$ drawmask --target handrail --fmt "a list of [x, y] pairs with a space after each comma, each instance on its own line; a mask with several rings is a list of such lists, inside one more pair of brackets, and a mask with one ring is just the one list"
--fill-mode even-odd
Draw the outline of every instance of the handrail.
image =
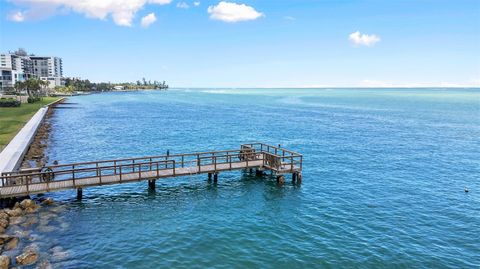
[[[86, 178], [97, 177], [101, 185], [106, 176], [119, 175], [120, 182], [124, 181], [123, 175], [133, 173], [137, 173], [140, 180], [142, 177], [142, 173], [156, 171], [157, 177], [160, 177], [159, 171], [168, 170], [173, 170], [173, 176], [176, 176], [177, 168], [191, 167], [192, 165], [198, 167], [198, 173], [208, 171], [203, 171], [207, 165], [212, 165], [215, 173], [218, 171], [218, 164], [229, 164], [227, 168], [232, 169], [232, 163], [246, 162], [246, 167], [249, 167], [249, 162], [259, 160], [263, 160], [263, 165], [277, 171], [285, 172], [290, 171], [297, 171], [302, 169], [303, 161], [303, 155], [283, 148], [257, 142], [255, 143], [245, 144], [241, 145], [241, 149], [212, 151], [182, 154], [152, 156], [106, 160], [78, 163], [62, 164], [22, 170], [15, 172], [3, 173], [0, 177], [3, 186], [14, 186], [16, 182], [30, 190], [30, 185], [43, 183], [47, 183], [47, 188], [49, 188], [50, 177], [57, 176], [55, 181], [65, 181], [72, 180], [74, 188], [78, 180]], [[48, 173], [42, 170], [48, 168]], [[65, 175], [72, 175], [66, 179]], [[57, 177], [65, 177], [62, 179]]]

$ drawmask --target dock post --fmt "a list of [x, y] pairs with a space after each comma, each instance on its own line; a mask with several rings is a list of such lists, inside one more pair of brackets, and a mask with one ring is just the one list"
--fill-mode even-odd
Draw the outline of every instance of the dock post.
[[154, 179], [150, 180], [148, 180], [148, 188], [151, 190], [155, 190], [156, 182], [156, 180]]
[[212, 173], [208, 173], [208, 182], [211, 182], [212, 178]]
[[257, 168], [255, 172], [256, 176], [263, 176], [264, 174], [264, 172], [258, 169]]
[[297, 172], [293, 172], [295, 173], [292, 173], [292, 183], [295, 183], [297, 179]]
[[278, 175], [277, 178], [277, 183], [281, 185], [283, 185], [285, 181], [285, 179], [283, 175]]
[[252, 173], [253, 171], [253, 169], [251, 168], [249, 168], [249, 173]]
[[82, 188], [77, 188], [77, 200], [82, 200], [83, 192]]
[[215, 173], [213, 179], [215, 184], [216, 183], [218, 182], [218, 173]]
[[297, 172], [297, 183], [300, 184], [302, 183], [302, 176], [301, 172]]

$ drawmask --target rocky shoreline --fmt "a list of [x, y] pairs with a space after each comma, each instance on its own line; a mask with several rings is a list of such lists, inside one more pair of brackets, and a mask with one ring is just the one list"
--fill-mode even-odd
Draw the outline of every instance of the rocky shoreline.
[[[29, 199], [25, 199], [17, 203], [10, 209], [4, 209], [0, 210], [0, 269], [17, 268], [17, 266], [31, 266], [36, 265], [36, 268], [42, 269], [53, 268], [52, 264], [46, 256], [56, 261], [68, 258], [68, 252], [64, 251], [60, 246], [53, 246], [45, 253], [41, 253], [45, 244], [40, 243], [41, 235], [35, 232], [48, 233], [60, 229], [50, 224], [65, 208], [61, 206], [56, 206], [52, 198], [47, 198], [42, 200], [36, 201]], [[66, 225], [62, 225], [67, 229]]]
[[[51, 125], [50, 120], [54, 112], [54, 108], [50, 107], [46, 113], [43, 121], [39, 127], [33, 141], [30, 146], [25, 156], [21, 166], [22, 169], [36, 167], [42, 167], [48, 163], [48, 158], [45, 153], [48, 146], [48, 141], [50, 134], [51, 129]], [[55, 106], [60, 103], [64, 102], [65, 98], [57, 103], [51, 106]]]
[[[66, 228], [66, 224], [60, 225], [60, 228], [50, 225], [65, 208], [61, 206], [56, 206], [52, 198], [41, 198], [37, 200], [28, 199], [16, 198], [3, 201], [4, 209], [0, 209], [0, 269], [17, 268], [26, 266], [34, 268], [44, 269], [53, 268], [52, 264], [45, 256], [50, 256], [51, 259], [58, 261], [67, 258], [69, 254], [59, 246], [53, 246], [46, 252], [41, 250], [40, 246], [45, 245], [40, 242], [41, 237], [40, 233], [47, 233]], [[42, 123], [39, 127], [33, 141], [28, 150], [21, 165], [22, 169], [34, 167], [42, 167], [48, 163], [48, 158], [45, 153], [48, 143], [51, 127], [50, 119], [54, 112], [52, 108], [49, 108]], [[54, 106], [64, 101], [65, 99], [53, 105]], [[34, 233], [36, 229], [38, 233]]]

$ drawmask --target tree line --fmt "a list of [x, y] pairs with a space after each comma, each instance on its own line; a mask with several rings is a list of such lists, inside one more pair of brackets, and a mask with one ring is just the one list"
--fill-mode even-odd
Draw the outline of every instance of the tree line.
[[128, 82], [122, 83], [109, 83], [104, 82], [96, 83], [92, 82], [87, 79], [83, 80], [81, 79], [69, 78], [65, 78], [65, 86], [57, 87], [56, 90], [62, 92], [70, 92], [79, 91], [84, 92], [107, 91], [114, 91], [116, 86], [121, 86], [124, 90], [147, 89], [160, 89], [158, 90], [168, 89], [168, 86], [165, 81], [161, 82], [154, 80], [153, 82], [144, 78], [141, 80], [139, 80], [135, 83]]

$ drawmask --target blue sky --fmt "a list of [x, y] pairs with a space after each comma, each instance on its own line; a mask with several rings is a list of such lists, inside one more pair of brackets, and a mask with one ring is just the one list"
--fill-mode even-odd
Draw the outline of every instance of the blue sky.
[[174, 87], [268, 87], [431, 86], [480, 86], [480, 0], [450, 0], [392, 0], [372, 1], [350, 0], [337, 1], [321, 0], [233, 1], [105, 0], [1, 0], [0, 50], [4, 52], [22, 47], [37, 55], [55, 55], [63, 58], [65, 75], [87, 78], [93, 81], [135, 81], [141, 78], [164, 80]]

